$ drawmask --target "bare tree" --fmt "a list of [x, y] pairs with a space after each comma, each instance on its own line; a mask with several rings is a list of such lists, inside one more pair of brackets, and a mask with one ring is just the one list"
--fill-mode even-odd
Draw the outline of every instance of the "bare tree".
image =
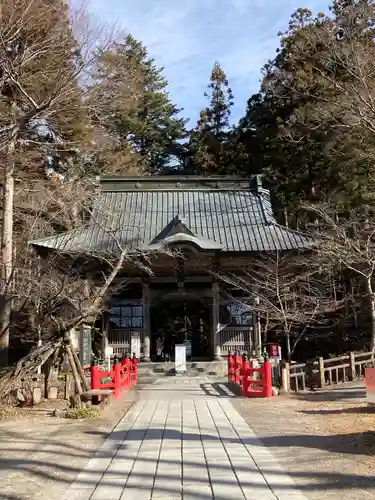
[[[69, 342], [69, 333], [84, 323], [93, 324], [105, 307], [108, 300], [113, 294], [123, 289], [127, 283], [127, 278], [122, 278], [121, 271], [125, 263], [140, 269], [145, 273], [151, 274], [151, 265], [152, 253], [130, 251], [122, 238], [125, 228], [116, 224], [116, 214], [105, 210], [99, 211], [94, 202], [95, 208], [90, 211], [91, 217], [89, 225], [83, 225], [75, 230], [59, 235], [54, 235], [47, 241], [50, 249], [44, 257], [36, 258], [34, 249], [30, 248], [18, 259], [12, 269], [17, 279], [12, 289], [11, 299], [19, 318], [23, 317], [25, 324], [19, 328], [31, 328], [26, 339], [38, 344], [20, 361], [0, 381], [0, 399], [12, 390], [20, 377], [31, 373]], [[99, 235], [100, 245], [94, 249], [87, 248], [85, 235], [88, 230], [96, 230]]]
[[315, 252], [317, 260], [323, 271], [337, 274], [348, 271], [353, 277], [357, 277], [362, 284], [363, 297], [368, 300], [372, 327], [371, 338], [371, 351], [375, 354], [375, 290], [374, 286], [375, 270], [375, 221], [369, 213], [361, 215], [354, 211], [344, 216], [327, 204], [312, 206], [303, 207], [313, 213], [317, 220]]
[[242, 268], [234, 273], [219, 274], [220, 279], [246, 294], [251, 299], [253, 311], [258, 314], [264, 322], [267, 329], [280, 333], [285, 337], [286, 343], [287, 358], [291, 359], [294, 351], [307, 329], [327, 321], [327, 315], [340, 309], [343, 305], [344, 300], [333, 293], [332, 282], [327, 275], [323, 275], [316, 266], [312, 266], [307, 256], [293, 252], [284, 253], [277, 252], [257, 256], [251, 265]]
[[[93, 27], [83, 8], [69, 13], [65, 1], [47, 2], [40, 0], [5, 0], [0, 3], [0, 155], [2, 173], [0, 285], [0, 355], [2, 363], [7, 364], [11, 310], [12, 287], [14, 280], [13, 265], [15, 257], [14, 224], [17, 213], [13, 210], [19, 201], [15, 187], [17, 177], [26, 180], [18, 194], [25, 194], [26, 184], [38, 176], [40, 184], [48, 171], [46, 160], [50, 161], [52, 155], [58, 159], [58, 169], [55, 161], [50, 169], [55, 172], [57, 180], [64, 179], [64, 184], [77, 185], [82, 199], [91, 195], [82, 194], [82, 186], [89, 186], [88, 178], [100, 172], [99, 160], [105, 163], [111, 158], [116, 158], [116, 167], [120, 161], [123, 171], [137, 163], [137, 157], [122, 144], [118, 145], [106, 128], [110, 113], [103, 115], [111, 95], [111, 104], [118, 109], [125, 110], [132, 106], [137, 97], [137, 81], [136, 71], [131, 64], [127, 67], [114, 61], [108, 74], [97, 74], [98, 58], [109, 49], [116, 34], [101, 27]], [[80, 219], [77, 197], [62, 196], [64, 187], [59, 185], [54, 204], [65, 214], [65, 223], [70, 221], [73, 228]], [[45, 219], [52, 217], [49, 200]], [[27, 203], [22, 209], [35, 210], [33, 204]], [[51, 220], [50, 232], [55, 225], [55, 221]], [[79, 151], [79, 161], [74, 161]], [[113, 73], [116, 69], [116, 79]]]
[[275, 82], [271, 78], [266, 87], [283, 101], [293, 96], [302, 99], [303, 104], [293, 112], [282, 132], [293, 141], [304, 143], [303, 139], [309, 139], [310, 134], [321, 131], [326, 134], [326, 154], [334, 158], [347, 157], [353, 149], [356, 157], [360, 157], [364, 164], [368, 161], [373, 162], [374, 151], [372, 146], [375, 127], [375, 46], [373, 36], [373, 27], [374, 5], [370, 2], [353, 2], [344, 9], [341, 15], [333, 19], [320, 14], [305, 24], [298, 27], [294, 33], [289, 34], [291, 42], [286, 58], [286, 66], [275, 73]]

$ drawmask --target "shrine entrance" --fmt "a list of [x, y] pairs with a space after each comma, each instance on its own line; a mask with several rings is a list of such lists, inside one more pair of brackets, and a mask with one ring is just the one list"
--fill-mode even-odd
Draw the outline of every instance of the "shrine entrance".
[[209, 305], [202, 300], [184, 296], [176, 297], [169, 296], [160, 298], [153, 303], [151, 309], [151, 359], [154, 361], [161, 361], [174, 360], [174, 349], [175, 345], [185, 343], [187, 347], [187, 360], [207, 360], [212, 359], [211, 330], [210, 309]]

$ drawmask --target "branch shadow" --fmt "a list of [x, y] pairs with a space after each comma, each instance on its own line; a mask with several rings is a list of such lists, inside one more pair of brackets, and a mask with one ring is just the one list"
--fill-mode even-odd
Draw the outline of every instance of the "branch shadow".
[[332, 409], [310, 410], [300, 410], [299, 413], [311, 415], [329, 415], [350, 414], [354, 414], [375, 415], [375, 409], [370, 407], [362, 406], [355, 406], [357, 407], [346, 408]]
[[[163, 436], [163, 440], [170, 439], [184, 441], [201, 441], [210, 443], [214, 442], [226, 444], [242, 444], [246, 446], [259, 446], [259, 441], [267, 448], [287, 448], [291, 447], [316, 449], [328, 452], [332, 454], [357, 455], [359, 454], [358, 444], [368, 446], [368, 449], [364, 449], [362, 454], [372, 456], [375, 451], [375, 432], [368, 431], [361, 433], [354, 433], [331, 435], [306, 435], [302, 434], [284, 435], [250, 438], [243, 439], [237, 438], [223, 438], [205, 433], [203, 428], [201, 434], [191, 433], [182, 433], [178, 430], [158, 428], [150, 429], [131, 429], [126, 436], [126, 441], [142, 441], [144, 442], [156, 440]], [[123, 438], [123, 434], [114, 431], [109, 437], [110, 440], [119, 441]], [[100, 431], [89, 431], [88, 434], [100, 435]]]
[[[362, 488], [368, 489], [375, 488], [375, 478], [357, 474], [322, 472], [289, 471], [288, 475], [297, 482], [304, 479], [304, 483], [297, 488], [304, 491], [320, 491], [336, 489], [340, 490]], [[30, 458], [22, 460], [5, 460], [2, 469], [11, 471], [25, 472], [34, 477], [38, 477], [43, 480], [61, 482], [67, 488], [73, 479], [62, 478], [61, 473], [77, 476], [81, 469], [68, 464]], [[99, 484], [111, 490], [125, 487], [126, 477], [119, 477], [118, 470], [111, 471], [110, 465], [113, 455], [122, 461], [135, 460], [132, 452], [124, 442], [120, 442], [110, 454], [100, 456], [107, 459], [106, 464], [103, 463], [103, 475]], [[164, 459], [158, 463], [158, 480], [163, 481], [163, 487], [158, 489], [174, 498], [180, 494], [180, 489], [171, 487], [174, 477], [172, 472], [182, 465], [180, 460]], [[138, 458], [145, 471], [137, 469], [137, 472], [132, 473], [137, 485], [135, 490], [140, 492], [148, 489], [150, 483], [154, 481], [155, 472], [149, 472], [151, 464], [156, 466], [156, 457], [149, 454]], [[207, 462], [210, 472], [214, 477], [214, 481], [217, 486], [237, 486], [236, 482], [227, 477], [233, 473], [232, 466], [223, 464], [214, 459], [207, 458]], [[236, 473], [240, 473], [245, 479], [241, 480], [241, 487], [250, 488], [255, 492], [264, 490], [264, 483], [252, 480], [253, 472], [259, 472], [256, 465], [249, 454], [249, 462], [244, 461], [243, 465], [236, 465]], [[273, 467], [269, 468], [266, 464], [261, 470], [262, 475], [269, 473], [273, 476], [280, 477], [280, 481], [274, 480], [272, 487], [281, 490], [287, 490], [290, 486], [283, 480], [284, 472]], [[96, 490], [98, 479], [97, 469], [85, 470], [84, 479], [79, 480], [79, 488]], [[210, 482], [198, 473], [198, 476], [183, 475], [183, 480], [187, 485], [208, 486]], [[183, 461], [185, 466], [200, 469], [206, 469], [206, 465], [195, 458], [193, 454], [189, 454], [188, 458]], [[3, 493], [0, 499], [9, 500], [21, 498], [12, 494]], [[212, 498], [211, 494], [207, 495], [195, 492], [194, 497], [198, 499]], [[201, 442], [200, 436], [191, 435], [189, 439]], [[168, 436], [163, 436], [164, 439], [175, 438], [174, 433], [170, 432]], [[160, 468], [164, 468], [166, 473], [159, 471]], [[250, 443], [254, 440], [246, 440], [245, 443]], [[312, 482], [306, 483], [306, 479], [310, 479]], [[239, 442], [237, 439], [228, 442]], [[224, 500], [225, 497], [217, 496]], [[35, 499], [40, 498], [38, 494]], [[272, 441], [267, 442], [272, 445]]]
[[[235, 465], [236, 473], [241, 474], [241, 486], [250, 489], [260, 496], [265, 487], [264, 483], [254, 480], [254, 473], [259, 473], [251, 451], [263, 445], [272, 452], [272, 448], [305, 448], [323, 450], [332, 454], [359, 454], [358, 442], [369, 447], [361, 453], [372, 457], [375, 449], [375, 432], [343, 434], [332, 436], [298, 435], [264, 437], [260, 439], [251, 436], [243, 439], [236, 437], [220, 438], [204, 428], [204, 422], [200, 433], [180, 431], [161, 427], [153, 428], [131, 429], [127, 431], [114, 431], [110, 434], [96, 430], [82, 432], [82, 443], [85, 435], [96, 435], [108, 439], [107, 446], [95, 453], [91, 450], [86, 449], [78, 442], [73, 445], [66, 443], [57, 435], [52, 439], [46, 439], [39, 447], [40, 440], [25, 433], [9, 432], [3, 438], [3, 446], [0, 450], [0, 468], [2, 476], [16, 472], [20, 474], [24, 480], [34, 482], [38, 479], [41, 484], [55, 482], [66, 489], [82, 469], [74, 464], [74, 458], [80, 457], [86, 461], [94, 457], [99, 460], [103, 474], [98, 475], [96, 468], [86, 469], [79, 487], [93, 492], [97, 486], [97, 481], [116, 496], [117, 492], [125, 487], [126, 479], [124, 471], [119, 476], [116, 460], [127, 462], [135, 459], [134, 448], [151, 442], [158, 443], [161, 438], [167, 447], [173, 445], [169, 440], [187, 442], [190, 450], [183, 458], [184, 465], [198, 469], [206, 469], [206, 464], [192, 451], [202, 447], [202, 443], [209, 448], [221, 442], [230, 454], [231, 445], [242, 445], [248, 453], [243, 460]], [[352, 473], [305, 470], [287, 472], [289, 476], [297, 482], [299, 490], [322, 492], [328, 490], [375, 490], [375, 477]], [[154, 481], [157, 460], [159, 452], [153, 445], [137, 457], [138, 464], [130, 474], [137, 486], [132, 489], [129, 482], [128, 492], [145, 492]], [[168, 498], [181, 498], [181, 485], [178, 486], [178, 473], [174, 477], [174, 471], [181, 471], [181, 459], [168, 459], [167, 454], [158, 464], [157, 480], [162, 482], [158, 490]], [[231, 460], [224, 463], [207, 455], [207, 463], [217, 486], [236, 487]], [[272, 486], [287, 494], [288, 485], [284, 480], [285, 473], [265, 462], [260, 473], [271, 474], [275, 478]], [[196, 475], [183, 474], [183, 483], [208, 490], [210, 484], [204, 473]], [[19, 445], [11, 449], [12, 457], [6, 456], [6, 441], [12, 439], [35, 445], [34, 450], [30, 453]], [[13, 485], [11, 493], [3, 486], [0, 499], [9, 500], [16, 500], [25, 496], [15, 494]], [[201, 500], [212, 499], [212, 494], [208, 492], [204, 493], [194, 490], [194, 498]], [[26, 495], [31, 500], [45, 498], [38, 493], [34, 496]], [[214, 497], [227, 500], [229, 497], [218, 495]]]
[[299, 393], [295, 396], [299, 399], [311, 402], [338, 401], [343, 400], [362, 399], [366, 399], [366, 391], [364, 387], [347, 388], [343, 387], [339, 387], [334, 389], [328, 390], [320, 390], [312, 392]]

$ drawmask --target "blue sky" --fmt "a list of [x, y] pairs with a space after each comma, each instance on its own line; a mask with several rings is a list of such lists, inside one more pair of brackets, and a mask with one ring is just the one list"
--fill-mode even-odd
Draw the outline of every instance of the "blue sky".
[[244, 114], [247, 99], [259, 88], [261, 66], [269, 59], [273, 57], [278, 44], [277, 32], [287, 29], [290, 14], [300, 6], [309, 8], [315, 13], [327, 10], [328, 0], [91, 0], [90, 9], [94, 16], [109, 23], [115, 22], [121, 28], [131, 33], [138, 39], [142, 40], [159, 65], [165, 68], [164, 73], [169, 82], [169, 91], [174, 102], [184, 109], [183, 115], [191, 119], [190, 126], [194, 126], [200, 110], [207, 104], [203, 95], [215, 60], [219, 61], [225, 70], [235, 97], [235, 104], [232, 114], [233, 123]]

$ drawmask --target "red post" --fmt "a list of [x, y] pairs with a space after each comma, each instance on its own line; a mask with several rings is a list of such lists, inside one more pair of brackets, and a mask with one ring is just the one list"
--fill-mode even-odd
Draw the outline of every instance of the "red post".
[[234, 383], [239, 384], [241, 384], [241, 376], [242, 360], [242, 356], [236, 350], [234, 357], [234, 375], [233, 377]]
[[91, 370], [91, 388], [92, 390], [96, 390], [100, 389], [100, 372], [98, 362], [95, 358], [92, 363]]
[[135, 353], [133, 354], [132, 363], [132, 386], [134, 383], [134, 385], [138, 383], [138, 361], [136, 357]]
[[119, 398], [121, 393], [121, 367], [119, 359], [116, 356], [114, 359], [113, 371], [114, 373], [114, 396], [115, 398]]
[[228, 357], [228, 374], [227, 372], [228, 378], [228, 382], [232, 382], [233, 380], [233, 367], [234, 359], [232, 354], [229, 350]]
[[263, 387], [263, 397], [272, 397], [272, 367], [270, 362], [269, 361], [265, 361], [263, 367], [263, 378], [264, 382]]
[[124, 388], [129, 389], [131, 385], [131, 372], [132, 362], [130, 358], [126, 357], [125, 364], [125, 371]]
[[239, 356], [237, 351], [235, 351], [234, 356], [234, 369], [233, 380], [235, 384], [237, 384], [239, 383], [238, 372], [239, 365], [238, 364], [238, 360]]
[[249, 384], [250, 368], [250, 363], [247, 359], [247, 355], [245, 353], [243, 357], [242, 378], [242, 392], [244, 396], [247, 396], [248, 390], [250, 383]]

